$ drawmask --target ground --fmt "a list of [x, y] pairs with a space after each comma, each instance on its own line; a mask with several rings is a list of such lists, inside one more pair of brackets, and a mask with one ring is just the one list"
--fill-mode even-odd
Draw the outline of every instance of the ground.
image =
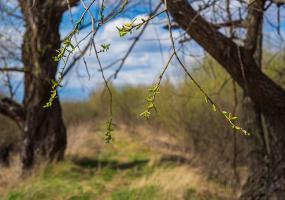
[[[115, 139], [112, 144], [104, 144], [103, 139], [103, 129], [94, 129], [94, 124], [91, 122], [74, 125], [69, 128], [69, 136], [67, 154], [65, 161], [40, 168], [33, 176], [25, 180], [20, 180], [14, 176], [18, 173], [15, 167], [11, 169], [0, 172], [0, 199], [7, 200], [108, 200], [176, 200], [219, 200], [234, 199], [235, 196], [231, 188], [208, 179], [197, 166], [193, 166], [183, 157], [173, 151], [171, 156], [167, 150], [171, 144], [161, 145], [164, 141], [163, 137], [148, 137], [151, 131], [144, 130], [126, 131], [129, 129], [122, 127], [118, 128], [114, 135]], [[172, 141], [169, 137], [166, 141]]]

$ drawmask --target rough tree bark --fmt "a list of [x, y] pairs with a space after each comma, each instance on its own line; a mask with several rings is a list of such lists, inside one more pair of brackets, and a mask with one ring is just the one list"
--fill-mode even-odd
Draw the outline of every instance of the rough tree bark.
[[0, 113], [15, 121], [22, 131], [23, 140], [21, 156], [24, 172], [32, 168], [36, 163], [45, 162], [49, 162], [63, 159], [64, 153], [66, 146], [66, 131], [62, 117], [61, 107], [58, 99], [54, 100], [52, 108], [44, 110], [43, 106], [49, 100], [51, 87], [51, 80], [55, 79], [57, 68], [57, 63], [52, 60], [52, 56], [56, 56], [56, 50], [60, 47], [61, 43], [59, 31], [59, 27], [63, 13], [68, 9], [68, 1], [71, 6], [75, 6], [79, 0], [23, 0], [18, 0], [22, 12], [25, 25], [25, 32], [22, 47], [22, 61], [25, 69], [19, 71], [24, 72], [24, 99], [23, 106], [8, 98], [0, 97]]
[[24, 17], [26, 30], [23, 41], [22, 48], [22, 59], [25, 70], [29, 72], [24, 74], [24, 85], [25, 93], [24, 98], [25, 118], [23, 126], [23, 143], [21, 156], [24, 170], [30, 169], [37, 163], [42, 161], [47, 162], [59, 160], [63, 159], [64, 153], [66, 146], [66, 129], [64, 125], [59, 99], [55, 99], [52, 108], [44, 110], [43, 106], [48, 100], [50, 96], [51, 84], [51, 80], [55, 78], [57, 70], [57, 63], [52, 60], [52, 56], [56, 54], [56, 50], [60, 47], [61, 43], [59, 31], [59, 27], [63, 13], [67, 8], [65, 0], [57, 1], [53, 0], [37, 1], [20, 0], [19, 2]]
[[[256, 61], [255, 56], [256, 41], [252, 41], [248, 43], [254, 45], [239, 46], [231, 40], [218, 31], [212, 24], [208, 22], [196, 12], [186, 0], [167, 0], [168, 8], [170, 13], [179, 26], [183, 29], [212, 56], [213, 56], [241, 87], [251, 99], [254, 104], [254, 113], [257, 109], [263, 115], [269, 130], [266, 132], [266, 145], [260, 145], [265, 143], [256, 140], [264, 137], [260, 137], [259, 133], [252, 132], [252, 144], [260, 150], [252, 158], [256, 162], [252, 162], [251, 171], [251, 175], [246, 185], [247, 191], [242, 195], [241, 199], [271, 199], [282, 200], [285, 196], [285, 128], [285, 91], [265, 75]], [[257, 19], [252, 18], [249, 22], [248, 26], [255, 26], [259, 23], [252, 22]], [[253, 33], [258, 30], [258, 27], [252, 28]], [[264, 4], [263, 0], [257, 1], [258, 4]], [[257, 154], [266, 152], [266, 156]], [[259, 142], [256, 144], [253, 142]]]
[[[249, 166], [251, 173], [246, 183], [243, 187], [242, 199], [249, 199], [253, 196], [266, 191], [267, 179], [262, 179], [258, 178], [256, 174], [259, 176], [265, 176], [269, 171], [268, 164], [264, 165], [264, 161], [267, 161], [269, 157], [269, 152], [270, 152], [268, 144], [268, 132], [266, 123], [260, 111], [255, 105], [251, 98], [247, 96], [247, 91], [244, 91], [245, 98], [243, 104], [244, 110], [246, 114], [246, 126], [247, 130], [254, 134], [248, 140], [249, 156]], [[258, 66], [262, 69], [262, 53], [263, 29], [264, 1], [259, 0], [252, 3], [249, 8], [247, 19], [249, 25], [251, 25], [247, 27], [247, 36], [245, 40], [245, 48], [251, 50], [252, 55], [256, 62]], [[265, 198], [271, 198], [266, 194], [264, 194]]]

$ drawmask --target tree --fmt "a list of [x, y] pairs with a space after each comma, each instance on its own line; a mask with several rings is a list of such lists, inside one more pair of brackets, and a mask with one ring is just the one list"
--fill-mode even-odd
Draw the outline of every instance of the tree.
[[[0, 72], [8, 73], [15, 72], [24, 74], [24, 97], [22, 105], [13, 99], [14, 93], [11, 81], [8, 81], [8, 87], [11, 88], [11, 97], [0, 96], [0, 114], [5, 116], [16, 122], [22, 133], [21, 158], [24, 172], [32, 169], [36, 163], [57, 161], [63, 159], [67, 141], [66, 130], [62, 117], [62, 113], [59, 98], [56, 94], [56, 88], [52, 92], [52, 82], [56, 82], [59, 78], [57, 76], [59, 62], [52, 58], [57, 56], [59, 50], [66, 40], [61, 40], [59, 31], [59, 27], [64, 13], [69, 10], [80, 2], [85, 7], [85, 2], [78, 0], [47, 0], [43, 1], [35, 0], [18, 0], [17, 3], [12, 4], [11, 8], [6, 8], [4, 3], [0, 2], [0, 8], [5, 14], [4, 19], [8, 21], [11, 17], [17, 21], [23, 21], [25, 29], [21, 46], [19, 50], [21, 56], [16, 55], [17, 44], [13, 42], [8, 45], [7, 39], [5, 44], [0, 44], [1, 55], [1, 59], [4, 66], [0, 68]], [[74, 65], [75, 62], [81, 58], [91, 44], [90, 42], [82, 51], [81, 55], [74, 58], [74, 60], [60, 76], [65, 76]], [[119, 1], [113, 4], [114, 8], [106, 18], [115, 15], [123, 1]], [[42, 108], [48, 103], [51, 96], [51, 92], [56, 95], [52, 97], [52, 108]], [[93, 0], [89, 6], [96, 3], [101, 6], [101, 2]], [[13, 67], [14, 63], [20, 63], [24, 67]], [[90, 22], [86, 27], [93, 25], [94, 21]], [[6, 62], [11, 58], [12, 62]], [[15, 21], [11, 20], [11, 25]], [[6, 5], [10, 4], [7, 0]], [[6, 47], [11, 46], [11, 49]], [[7, 66], [9, 64], [13, 65]]]
[[[263, 21], [263, 15], [266, 1], [262, 0], [258, 0], [254, 1], [248, 5], [248, 17], [242, 23], [246, 22], [247, 33], [244, 45], [239, 45], [230, 38], [219, 32], [216, 26], [205, 19], [185, 0], [167, 0], [167, 7], [173, 18], [178, 24], [190, 36], [221, 64], [231, 76], [241, 87], [244, 90], [245, 94], [249, 96], [253, 103], [254, 112], [260, 112], [263, 116], [269, 128], [266, 133], [262, 132], [252, 132], [251, 144], [255, 152], [251, 157], [251, 167], [250, 165], [251, 174], [246, 185], [242, 199], [283, 199], [285, 195], [285, 156], [285, 141], [284, 132], [285, 128], [284, 124], [285, 116], [285, 91], [264, 74], [261, 69], [260, 62], [256, 58], [259, 39], [261, 35], [260, 31]], [[230, 27], [235, 21], [229, 21]]]
[[[23, 165], [23, 169], [27, 170], [32, 168], [36, 162], [43, 161], [51, 161], [63, 159], [66, 143], [66, 130], [63, 122], [60, 104], [58, 98], [54, 99], [53, 109], [43, 109], [43, 105], [47, 102], [50, 95], [51, 85], [50, 81], [55, 79], [58, 64], [51, 59], [52, 55], [56, 55], [56, 50], [60, 48], [61, 42], [59, 31], [59, 27], [63, 13], [68, 9], [66, 1], [56, 1], [52, 0], [42, 1], [37, 1], [19, 0], [19, 5], [25, 25], [25, 32], [23, 38], [23, 43], [21, 49], [21, 57], [23, 68], [19, 69], [14, 69], [8, 68], [12, 71], [16, 70], [24, 72], [24, 100], [22, 105], [9, 98], [5, 97], [1, 97], [0, 102], [0, 113], [15, 121], [22, 131], [23, 142], [22, 144], [21, 157]], [[78, 1], [70, 1], [73, 5]]]

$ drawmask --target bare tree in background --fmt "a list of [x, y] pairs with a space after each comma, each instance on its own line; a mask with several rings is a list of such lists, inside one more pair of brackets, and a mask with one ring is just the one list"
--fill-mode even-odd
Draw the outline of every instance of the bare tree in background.
[[[221, 64], [222, 66], [241, 87], [244, 91], [245, 95], [249, 97], [248, 110], [251, 109], [250, 116], [252, 122], [250, 130], [252, 134], [249, 145], [251, 149], [251, 153], [250, 157], [251, 163], [250, 168], [251, 174], [244, 188], [242, 199], [284, 199], [285, 195], [285, 135], [284, 137], [285, 128], [284, 124], [285, 118], [285, 91], [261, 71], [261, 50], [263, 14], [267, 6], [273, 2], [262, 0], [257, 0], [249, 2], [240, 2], [247, 9], [247, 14], [245, 18], [241, 18], [237, 20], [227, 21], [219, 24], [215, 24], [203, 17], [199, 11], [194, 9], [192, 5], [186, 0], [167, 0], [167, 7], [174, 19], [182, 29]], [[218, 28], [225, 26], [231, 26], [235, 28], [244, 28], [247, 32], [242, 44], [237, 43], [232, 39], [221, 33]], [[266, 125], [264, 130], [262, 127], [261, 117]], [[256, 119], [252, 119], [253, 115]]]
[[54, 105], [53, 109], [43, 109], [43, 106], [50, 96], [50, 80], [54, 79], [57, 71], [57, 63], [50, 58], [60, 46], [61, 42], [59, 32], [59, 27], [63, 13], [68, 9], [66, 1], [55, 1], [51, 0], [45, 1], [37, 1], [19, 0], [19, 6], [23, 15], [23, 19], [25, 24], [25, 30], [22, 47], [21, 46], [23, 68], [21, 69], [24, 73], [24, 92], [25, 90], [23, 105], [18, 104], [11, 99], [2, 97], [0, 103], [0, 112], [16, 122], [23, 132], [23, 139], [21, 156], [24, 170], [32, 168], [36, 161], [50, 161], [63, 159], [66, 143], [66, 130], [62, 118], [61, 108], [59, 103], [59, 99], [55, 99]]
[[[22, 131], [22, 135], [21, 158], [24, 171], [31, 170], [36, 163], [56, 161], [63, 159], [66, 146], [66, 129], [62, 117], [62, 113], [60, 103], [58, 97], [53, 99], [53, 103], [52, 108], [43, 109], [43, 106], [50, 100], [51, 80], [57, 80], [58, 63], [51, 59], [58, 54], [57, 50], [60, 48], [63, 42], [60, 37], [59, 28], [64, 13], [80, 3], [84, 8], [91, 7], [94, 3], [94, 6], [102, 7], [101, 1], [91, 1], [85, 4], [84, 1], [76, 0], [47, 0], [43, 1], [35, 0], [19, 0], [11, 2], [9, 1], [0, 1], [0, 9], [5, 15], [2, 20], [5, 21], [16, 30], [23, 29], [17, 22], [21, 21], [24, 23], [24, 32], [21, 46], [19, 47], [15, 42], [5, 39], [5, 44], [0, 44], [0, 55], [3, 66], [0, 67], [0, 72], [7, 76], [11, 73], [23, 73], [24, 83], [24, 97], [22, 105], [14, 100], [15, 92], [11, 81], [7, 84], [10, 89], [10, 97], [0, 96], [0, 113], [14, 121]], [[65, 76], [74, 65], [86, 52], [91, 43], [88, 43], [84, 49], [80, 49], [81, 55], [77, 56], [71, 64], [67, 66], [63, 76]], [[107, 18], [111, 15], [115, 15], [123, 1], [112, 2], [113, 8], [106, 17]], [[94, 26], [94, 18], [92, 22], [88, 23], [86, 27]], [[8, 32], [5, 36], [13, 35], [14, 33]], [[24, 67], [15, 67], [15, 63]], [[6, 8], [6, 4], [11, 6]], [[16, 34], [20, 34], [21, 30]]]

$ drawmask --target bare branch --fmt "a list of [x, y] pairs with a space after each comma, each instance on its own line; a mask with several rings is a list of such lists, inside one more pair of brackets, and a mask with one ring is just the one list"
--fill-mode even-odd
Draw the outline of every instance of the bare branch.
[[[207, 21], [196, 11], [192, 7], [186, 0], [167, 0], [168, 9], [175, 21], [199, 44], [222, 65], [239, 85], [244, 89], [246, 89], [244, 78], [248, 84], [249, 95], [254, 101], [260, 110], [265, 113], [270, 113], [275, 112], [277, 114], [285, 110], [284, 101], [285, 103], [285, 93], [283, 89], [275, 83], [262, 72], [252, 56], [249, 52], [249, 50], [239, 46], [229, 38], [224, 35], [214, 28], [212, 24]], [[245, 67], [244, 72], [241, 68], [241, 62]], [[265, 101], [267, 106], [263, 106]], [[271, 99], [273, 95], [275, 98]]]
[[18, 72], [23, 73], [28, 71], [23, 68], [17, 67], [12, 67], [10, 68], [0, 68], [0, 72]]
[[246, 28], [247, 26], [247, 21], [245, 20], [240, 19], [238, 20], [228, 21], [220, 23], [214, 24], [213, 25], [214, 27], [219, 28], [229, 27], [240, 28]]
[[262, 46], [257, 43], [262, 41], [258, 38], [261, 36], [262, 28], [263, 15], [264, 3], [266, 1], [262, 0], [256, 0], [251, 4], [250, 4], [247, 18], [247, 22], [251, 25], [247, 27], [247, 34], [245, 42], [245, 48], [247, 48], [252, 53], [254, 53], [257, 47], [258, 46]]
[[78, 56], [75, 56], [73, 60], [69, 65], [69, 66], [66, 67], [66, 69], [63, 74], [63, 77], [65, 77], [75, 65], [77, 62], [78, 61], [83, 57], [90, 46], [91, 44], [89, 41], [88, 43], [83, 49]]
[[23, 107], [23, 106], [9, 98], [4, 97], [0, 97], [0, 114], [1, 114], [11, 119], [16, 122], [19, 127], [22, 128], [26, 117], [25, 111]]
[[56, 0], [56, 1], [58, 5], [59, 10], [64, 11], [68, 10], [70, 5], [71, 8], [72, 7], [76, 6], [79, 2], [81, 0]]
[[[110, 79], [114, 77], [114, 79], [116, 79], [119, 73], [123, 67], [125, 63], [125, 62], [131, 53], [137, 43], [138, 42], [145, 31], [149, 23], [149, 21], [147, 21], [141, 30], [139, 34], [135, 37], [133, 42], [125, 55], [121, 60], [121, 62], [119, 66], [116, 70], [114, 74], [109, 77], [108, 79]], [[150, 17], [156, 13], [159, 9], [161, 7], [162, 3], [159, 3], [155, 9], [149, 14], [149, 18]]]

